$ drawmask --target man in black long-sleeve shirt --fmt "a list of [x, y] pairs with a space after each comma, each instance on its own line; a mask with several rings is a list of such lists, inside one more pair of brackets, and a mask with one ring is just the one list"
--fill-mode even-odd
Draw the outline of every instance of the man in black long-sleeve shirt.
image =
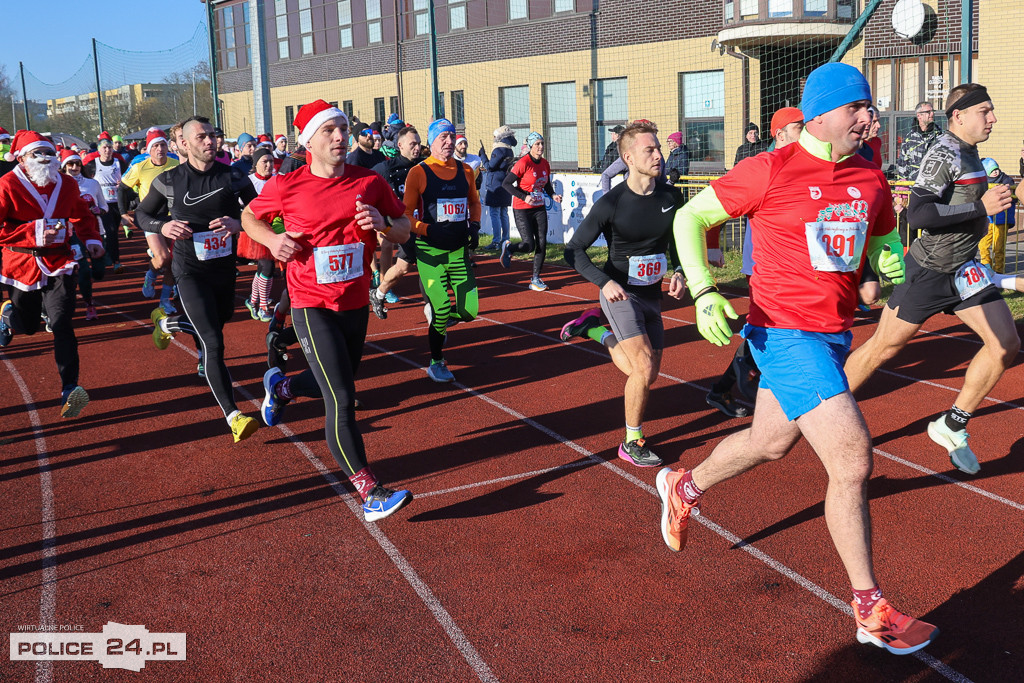
[[[658, 376], [664, 343], [664, 329], [661, 314], [662, 279], [666, 273], [675, 213], [684, 203], [681, 190], [659, 180], [664, 162], [655, 129], [650, 124], [637, 122], [627, 127], [620, 136], [619, 147], [629, 171], [626, 181], [613, 188], [596, 202], [565, 248], [565, 260], [588, 280], [600, 288], [600, 304], [611, 326], [611, 331], [599, 326], [599, 310], [591, 309], [562, 328], [561, 338], [565, 341], [574, 336], [593, 339], [607, 348], [614, 363], [628, 378], [625, 389], [626, 436], [618, 450], [619, 457], [638, 466], [647, 467], [661, 466], [662, 462], [646, 445], [642, 429], [642, 419], [651, 386]], [[586, 250], [602, 234], [608, 243], [608, 259], [603, 269], [599, 269], [586, 254]], [[682, 274], [676, 271], [671, 277], [668, 294], [679, 300], [684, 294]]]
[[257, 428], [257, 422], [239, 411], [235, 402], [231, 378], [225, 363], [223, 327], [233, 314], [236, 276], [232, 239], [241, 230], [239, 198], [246, 203], [256, 195], [253, 186], [238, 169], [215, 162], [216, 146], [213, 127], [205, 117], [192, 117], [183, 123], [183, 138], [189, 154], [186, 162], [158, 176], [136, 211], [138, 222], [147, 232], [158, 232], [174, 242], [172, 268], [184, 314], [168, 317], [161, 307], [153, 310], [151, 317], [155, 326], [153, 337], [158, 350], [167, 348], [174, 333], [185, 332], [199, 338], [207, 382], [225, 416], [236, 443], [251, 436]]
[[856, 390], [881, 364], [893, 357], [907, 344], [927, 319], [940, 312], [956, 315], [985, 342], [969, 365], [963, 386], [952, 407], [928, 425], [928, 437], [946, 449], [954, 466], [967, 474], [976, 474], [981, 467], [967, 442], [966, 423], [1015, 357], [1021, 345], [1011, 312], [983, 266], [974, 259], [980, 239], [987, 233], [988, 217], [1010, 208], [1012, 201], [1008, 185], [988, 186], [986, 173], [977, 152], [977, 145], [987, 140], [996, 121], [993, 104], [983, 86], [967, 83], [953, 89], [946, 100], [949, 129], [925, 152], [910, 198], [908, 219], [912, 229], [922, 229], [922, 234], [911, 246], [906, 259], [906, 280], [895, 289], [883, 311], [876, 333], [850, 355], [845, 366], [851, 392]]

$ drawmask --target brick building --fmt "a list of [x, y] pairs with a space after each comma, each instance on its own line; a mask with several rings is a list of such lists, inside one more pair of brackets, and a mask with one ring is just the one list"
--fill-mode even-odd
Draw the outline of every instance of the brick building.
[[[656, 121], [664, 133], [682, 129], [694, 159], [693, 171], [717, 172], [730, 166], [748, 120], [765, 126], [776, 107], [798, 104], [804, 76], [828, 59], [863, 10], [863, 0], [511, 0], [435, 0], [439, 103], [442, 112], [468, 134], [472, 148], [490, 145], [490, 131], [504, 123], [520, 131], [541, 130], [548, 140], [548, 156], [555, 168], [591, 168], [608, 142], [608, 127], [639, 117]], [[366, 122], [383, 119], [393, 111], [424, 130], [431, 117], [428, 0], [265, 0], [267, 54], [273, 131], [293, 135], [290, 123], [298, 107], [316, 97], [332, 101]], [[941, 111], [947, 90], [959, 82], [960, 0], [926, 0], [925, 29], [913, 41], [898, 37], [890, 19], [895, 0], [885, 0], [842, 60], [863, 69], [871, 82], [884, 124], [887, 162], [893, 161], [899, 137], [911, 124], [916, 103], [927, 98]], [[1024, 19], [1009, 0], [974, 1], [975, 80], [986, 83], [1010, 120], [996, 127], [991, 152], [1008, 170], [1015, 170], [1024, 121], [1013, 111], [1005, 69], [1012, 61], [1012, 43]], [[230, 137], [244, 131], [253, 121], [249, 0], [212, 0], [223, 125]]]

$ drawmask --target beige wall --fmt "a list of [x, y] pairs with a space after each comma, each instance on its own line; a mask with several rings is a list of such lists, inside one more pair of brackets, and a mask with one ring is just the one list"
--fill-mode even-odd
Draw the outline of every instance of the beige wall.
[[978, 146], [981, 156], [994, 158], [1005, 172], [1015, 175], [1019, 172], [1019, 163], [1024, 135], [1024, 110], [1021, 106], [1019, 67], [1021, 59], [1012, 51], [1019, 46], [1020, 36], [1024, 34], [1024, 12], [1017, 0], [987, 0], [979, 4], [978, 57], [974, 80], [986, 86], [996, 107], [995, 112], [998, 120], [988, 141]]

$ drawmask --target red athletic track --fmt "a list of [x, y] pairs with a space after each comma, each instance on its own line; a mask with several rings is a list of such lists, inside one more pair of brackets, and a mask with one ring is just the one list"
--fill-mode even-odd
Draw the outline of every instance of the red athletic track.
[[[159, 353], [151, 344], [150, 303], [141, 300], [142, 240], [125, 243], [130, 272], [97, 285], [102, 318], [91, 324], [77, 317], [82, 377], [93, 401], [77, 421], [59, 419], [51, 336], [19, 337], [0, 354], [0, 472], [5, 512], [0, 528], [0, 631], [48, 621], [99, 632], [108, 621], [188, 634], [187, 662], [150, 661], [141, 673], [101, 668], [97, 662], [0, 662], [0, 681], [584, 681], [1024, 681], [1024, 447], [1023, 368], [1011, 368], [969, 427], [984, 468], [975, 478], [959, 474], [924, 433], [927, 420], [950, 405], [976, 346], [954, 318], [937, 316], [922, 336], [865, 387], [861, 403], [878, 450], [870, 488], [879, 576], [897, 607], [940, 625], [943, 634], [922, 656], [897, 657], [855, 642], [848, 583], [822, 521], [824, 469], [803, 442], [790, 456], [711, 490], [684, 553], [674, 554], [661, 541], [653, 476], [614, 457], [622, 433], [622, 378], [593, 342], [560, 343], [557, 330], [594, 300], [595, 289], [569, 270], [549, 269], [549, 293], [530, 292], [525, 261], [504, 272], [492, 257], [477, 257], [482, 319], [452, 329], [446, 353], [459, 383], [443, 387], [426, 379], [427, 344], [419, 296], [393, 307], [386, 323], [373, 318], [357, 390], [366, 410], [358, 414], [372, 465], [385, 480], [416, 492], [411, 506], [378, 524], [363, 524], [347, 483], [331, 485], [338, 470], [323, 442], [322, 403], [305, 399], [288, 407], [286, 429], [262, 428], [248, 441], [235, 445], [205, 383], [197, 378], [190, 339]], [[653, 389], [645, 427], [657, 451], [670, 465], [693, 465], [746, 420], [727, 420], [704, 404], [704, 393], [734, 352], [698, 340], [690, 308], [666, 298], [667, 345], [661, 379]], [[242, 308], [227, 328], [228, 362], [244, 396], [262, 398], [265, 326], [249, 319]], [[873, 332], [873, 320], [855, 326], [856, 345]], [[250, 268], [237, 287], [248, 294]], [[416, 291], [409, 277], [399, 293]]]

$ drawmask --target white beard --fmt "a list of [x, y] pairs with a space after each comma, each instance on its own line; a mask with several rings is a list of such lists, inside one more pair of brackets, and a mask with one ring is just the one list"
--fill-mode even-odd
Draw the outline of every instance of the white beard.
[[32, 183], [40, 187], [44, 187], [55, 183], [58, 177], [59, 171], [57, 160], [54, 158], [47, 162], [38, 160], [32, 157], [27, 157], [24, 159], [26, 175]]

